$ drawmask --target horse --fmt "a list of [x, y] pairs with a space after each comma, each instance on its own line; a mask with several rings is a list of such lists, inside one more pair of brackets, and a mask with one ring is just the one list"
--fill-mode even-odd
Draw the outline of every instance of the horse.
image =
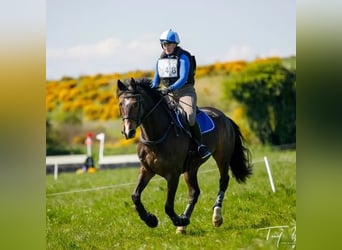
[[[141, 129], [140, 139], [137, 146], [137, 152], [140, 162], [140, 168], [137, 184], [131, 196], [135, 209], [142, 220], [151, 228], [157, 227], [158, 221], [156, 216], [146, 210], [141, 200], [141, 194], [152, 178], [157, 174], [167, 180], [167, 197], [164, 208], [166, 213], [176, 228], [176, 233], [186, 233], [186, 228], [190, 223], [190, 218], [200, 195], [200, 189], [198, 184], [197, 173], [200, 166], [210, 158], [201, 159], [197, 153], [195, 143], [185, 126], [179, 126], [173, 112], [170, 108], [170, 104], [166, 97], [162, 95], [160, 90], [150, 88], [151, 80], [147, 78], [136, 79], [132, 78], [122, 81], [118, 79], [116, 94], [118, 100], [120, 114], [122, 118], [122, 133], [126, 139], [134, 138], [138, 127]], [[230, 181], [229, 168], [238, 183], [245, 183], [247, 178], [252, 174], [251, 154], [249, 149], [244, 145], [245, 141], [238, 125], [219, 110], [213, 107], [204, 107], [199, 109], [209, 116], [213, 122], [214, 128], [203, 135], [203, 141], [210, 150], [219, 170], [219, 189], [216, 200], [213, 206], [212, 224], [218, 228], [223, 222], [221, 210], [224, 197]], [[174, 202], [179, 180], [182, 173], [188, 188], [189, 200], [184, 212], [178, 216], [174, 209]]]

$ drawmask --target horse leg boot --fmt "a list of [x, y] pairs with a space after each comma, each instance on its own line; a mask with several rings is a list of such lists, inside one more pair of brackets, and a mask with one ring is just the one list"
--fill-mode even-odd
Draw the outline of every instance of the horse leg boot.
[[211, 154], [211, 153], [207, 147], [203, 143], [203, 141], [202, 136], [197, 120], [193, 126], [190, 126], [190, 131], [198, 146], [197, 150], [201, 158], [204, 159], [210, 156]]

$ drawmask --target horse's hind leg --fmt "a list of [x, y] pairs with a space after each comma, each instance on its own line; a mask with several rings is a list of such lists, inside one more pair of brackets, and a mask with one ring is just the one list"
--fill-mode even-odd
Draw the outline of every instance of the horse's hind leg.
[[219, 185], [219, 189], [216, 200], [213, 207], [213, 211], [212, 222], [214, 226], [219, 227], [223, 222], [222, 214], [221, 213], [222, 209], [222, 205], [226, 190], [227, 190], [230, 178], [228, 174], [229, 165], [228, 162], [220, 163], [217, 161], [218, 167], [219, 165], [220, 176]]
[[138, 213], [140, 217], [149, 227], [153, 228], [157, 226], [158, 224], [158, 220], [156, 216], [151, 213], [147, 212], [143, 205], [141, 201], [141, 194], [145, 187], [146, 187], [150, 180], [154, 175], [153, 173], [148, 171], [144, 168], [140, 168], [140, 173], [138, 179], [138, 183], [132, 195], [132, 199], [135, 206], [135, 208]]

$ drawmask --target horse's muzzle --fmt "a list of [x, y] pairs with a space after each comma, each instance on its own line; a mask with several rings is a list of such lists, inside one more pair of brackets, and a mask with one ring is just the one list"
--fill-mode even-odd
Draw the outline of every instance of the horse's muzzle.
[[122, 135], [123, 133], [126, 139], [131, 139], [135, 137], [136, 131], [135, 129], [132, 129], [127, 132], [125, 131], [122, 131]]

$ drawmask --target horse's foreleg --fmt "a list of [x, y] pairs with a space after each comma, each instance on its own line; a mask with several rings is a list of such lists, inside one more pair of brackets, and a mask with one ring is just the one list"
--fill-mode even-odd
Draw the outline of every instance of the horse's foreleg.
[[132, 195], [132, 199], [135, 206], [135, 208], [139, 215], [142, 220], [150, 227], [156, 227], [158, 224], [158, 220], [156, 216], [149, 212], [147, 212], [141, 201], [141, 194], [149, 182], [150, 180], [154, 175], [153, 173], [148, 171], [144, 168], [140, 168], [140, 173], [138, 179], [138, 183]]
[[173, 176], [167, 179], [168, 192], [167, 193], [167, 199], [165, 205], [165, 211], [166, 213], [170, 218], [175, 226], [185, 226], [189, 224], [190, 222], [189, 218], [183, 215], [179, 216], [175, 213], [174, 208], [174, 204], [175, 196], [177, 189], [179, 181], [179, 175], [177, 176]]
[[[189, 201], [184, 212], [184, 216], [190, 219], [196, 203], [197, 203], [199, 195], [200, 195], [200, 191], [197, 178], [197, 173], [193, 173], [185, 172], [184, 174], [184, 178], [187, 184], [188, 188]], [[177, 227], [176, 232], [179, 233], [184, 233], [186, 232], [186, 228], [184, 227]]]
[[219, 227], [223, 222], [222, 213], [221, 215], [222, 205], [225, 193], [228, 187], [229, 181], [229, 176], [226, 172], [226, 174], [222, 174], [221, 172], [220, 183], [219, 191], [215, 202], [215, 203], [213, 207], [213, 211], [212, 222], [214, 226]]

